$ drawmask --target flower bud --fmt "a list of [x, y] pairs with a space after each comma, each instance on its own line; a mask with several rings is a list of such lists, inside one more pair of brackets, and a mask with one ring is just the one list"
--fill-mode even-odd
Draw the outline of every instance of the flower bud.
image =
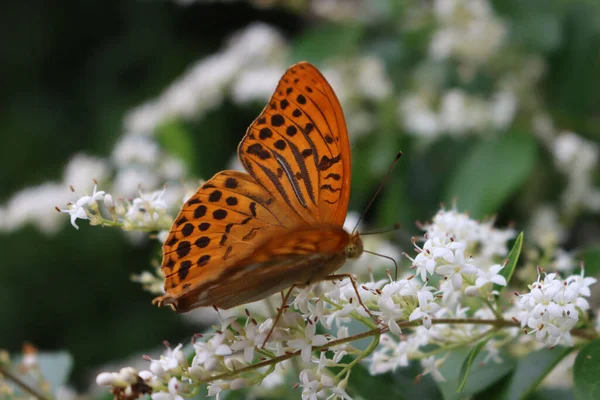
[[234, 379], [230, 384], [230, 389], [232, 390], [236, 390], [244, 388], [248, 386], [247, 380], [243, 378], [236, 378], [238, 379]]
[[109, 372], [102, 372], [97, 376], [96, 381], [97, 384], [103, 386], [112, 386], [114, 383], [118, 378], [118, 374]]
[[104, 197], [104, 204], [107, 209], [112, 213], [113, 213], [115, 207], [112, 195], [110, 194], [106, 194]]

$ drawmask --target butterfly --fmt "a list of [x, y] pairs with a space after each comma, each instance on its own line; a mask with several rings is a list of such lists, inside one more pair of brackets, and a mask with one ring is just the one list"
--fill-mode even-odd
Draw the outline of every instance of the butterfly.
[[267, 105], [248, 129], [238, 148], [238, 156], [247, 173], [229, 170], [221, 171], [204, 183], [182, 207], [163, 245], [162, 271], [165, 277], [165, 294], [152, 300], [159, 306], [168, 305], [178, 312], [186, 312], [198, 307], [211, 306], [226, 309], [259, 300], [292, 286], [302, 286], [328, 279], [350, 258], [358, 258], [364, 250], [359, 233], [348, 233], [343, 228], [349, 201], [351, 176], [351, 149], [343, 111], [333, 90], [321, 73], [312, 64], [301, 62], [290, 67], [280, 80]]

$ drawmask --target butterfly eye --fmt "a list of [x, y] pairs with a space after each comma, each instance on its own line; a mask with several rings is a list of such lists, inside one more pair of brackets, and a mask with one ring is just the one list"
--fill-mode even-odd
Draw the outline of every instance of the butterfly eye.
[[350, 243], [345, 247], [344, 252], [347, 257], [351, 259], [354, 259], [360, 257], [360, 256], [363, 252], [363, 245], [362, 241], [358, 235], [353, 235], [351, 239]]

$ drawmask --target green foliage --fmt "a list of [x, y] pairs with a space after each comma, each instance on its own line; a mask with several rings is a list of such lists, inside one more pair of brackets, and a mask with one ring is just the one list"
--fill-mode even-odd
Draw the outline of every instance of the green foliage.
[[525, 183], [535, 164], [537, 150], [535, 141], [528, 133], [513, 132], [508, 134], [482, 141], [468, 153], [458, 162], [455, 172], [446, 189], [445, 199], [450, 204], [455, 197], [460, 204], [460, 208], [468, 210], [473, 217], [480, 218], [497, 213], [503, 203]]
[[[524, 234], [521, 232], [516, 239], [510, 252], [507, 259], [507, 263], [504, 268], [500, 271], [500, 275], [504, 276], [508, 285], [509, 284], [515, 269], [520, 256], [523, 243]], [[506, 287], [500, 285], [494, 284], [493, 290], [500, 292]]]
[[600, 364], [598, 361], [600, 358], [600, 339], [597, 339], [582, 348], [576, 358], [573, 372], [575, 387], [574, 387], [576, 398], [579, 400], [597, 399], [600, 395], [600, 381], [598, 378], [600, 375]]
[[313, 63], [318, 64], [327, 58], [334, 54], [339, 55], [347, 55], [352, 54], [358, 51], [358, 45], [364, 31], [362, 26], [356, 23], [349, 23], [345, 24], [318, 25], [305, 31], [294, 40], [292, 58], [296, 62], [305, 60], [309, 60]]
[[465, 386], [467, 382], [471, 368], [475, 360], [487, 342], [491, 339], [493, 335], [487, 335], [484, 339], [479, 341], [468, 354], [461, 367], [459, 379], [459, 385], [456, 392], [461, 392]]
[[600, 275], [600, 246], [591, 246], [583, 249], [580, 259], [583, 261], [586, 275], [591, 276], [596, 276]]
[[157, 139], [166, 152], [178, 158], [184, 162], [189, 169], [193, 169], [195, 159], [194, 142], [192, 139], [191, 134], [181, 122], [173, 120], [164, 124], [157, 129]]
[[502, 398], [506, 400], [521, 398], [525, 398], [534, 392], [536, 388], [540, 383], [564, 357], [566, 357], [574, 348], [557, 347], [552, 349], [543, 349], [526, 355], [517, 361], [517, 365], [508, 385], [505, 390]]
[[[502, 354], [504, 362], [500, 363], [489, 362], [483, 365], [482, 362], [486, 355], [477, 351], [475, 352], [479, 354], [474, 354], [473, 351], [466, 348], [462, 348], [450, 352], [448, 357], [440, 369], [440, 371], [446, 380], [445, 382], [439, 382], [438, 385], [443, 394], [445, 400], [456, 399], [461, 399], [480, 392], [490, 387], [500, 380], [514, 369], [515, 361], [507, 354]], [[463, 382], [465, 375], [462, 373], [464, 364], [469, 364], [478, 366], [475, 369], [471, 370], [465, 383]], [[468, 361], [471, 355], [476, 355], [472, 360]], [[460, 393], [457, 392], [460, 387]]]

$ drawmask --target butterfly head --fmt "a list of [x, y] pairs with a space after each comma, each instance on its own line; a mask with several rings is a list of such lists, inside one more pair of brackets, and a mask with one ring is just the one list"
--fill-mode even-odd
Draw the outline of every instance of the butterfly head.
[[345, 255], [350, 259], [354, 259], [358, 258], [362, 254], [364, 249], [362, 240], [357, 232], [351, 234], [350, 241], [346, 246], [344, 250]]

